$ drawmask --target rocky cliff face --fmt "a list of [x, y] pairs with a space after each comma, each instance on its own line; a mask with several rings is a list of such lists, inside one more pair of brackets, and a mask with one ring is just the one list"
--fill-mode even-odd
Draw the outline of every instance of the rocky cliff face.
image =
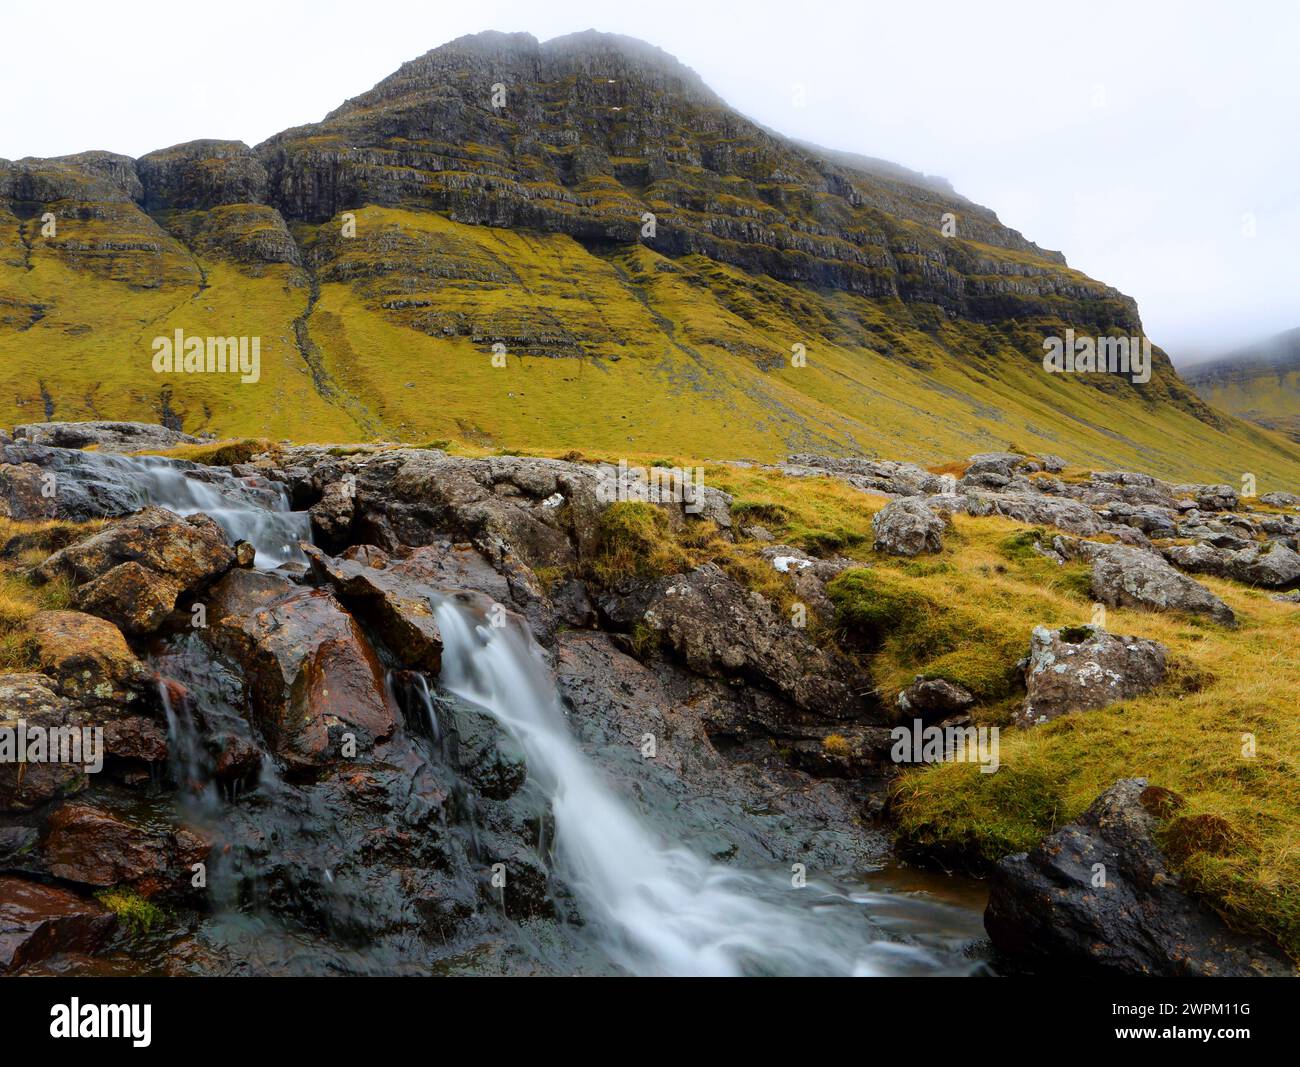
[[1300, 441], [1300, 329], [1287, 331], [1259, 344], [1187, 368], [1181, 373], [1201, 398], [1231, 413], [1287, 435], [1293, 440]]
[[[645, 447], [774, 457], [791, 450], [866, 452], [895, 446], [900, 433], [947, 455], [1015, 443], [1048, 449], [1067, 439], [1098, 462], [1138, 464], [1169, 448], [1170, 474], [1195, 438], [1209, 457], [1229, 425], [1182, 384], [1157, 348], [1153, 380], [1140, 389], [1115, 376], [1052, 377], [1041, 372], [1042, 338], [1065, 330], [1136, 335], [1142, 328], [1133, 300], [1069, 267], [936, 179], [881, 161], [793, 142], [732, 111], [691, 71], [660, 50], [628, 38], [590, 32], [540, 43], [527, 34], [480, 33], [431, 50], [314, 124], [284, 131], [259, 146], [200, 139], [133, 159], [104, 152], [0, 163], [0, 339], [11, 420], [150, 418], [189, 430], [266, 432], [297, 439], [457, 437], [508, 445], [575, 442], [563, 423], [570, 410], [600, 410]], [[262, 337], [263, 388], [244, 391], [214, 379], [159, 380], [147, 363], [150, 337], [179, 327], [191, 333]], [[601, 374], [543, 367], [519, 382], [480, 372], [495, 343], [512, 354], [592, 362]], [[445, 380], [466, 383], [433, 406], [415, 385]], [[789, 357], [796, 343], [815, 355], [800, 374]], [[1044, 408], [1064, 413], [1059, 426], [1043, 424]], [[917, 409], [939, 416], [919, 434]], [[1232, 448], [1231, 469], [1240, 469], [1245, 442]]]

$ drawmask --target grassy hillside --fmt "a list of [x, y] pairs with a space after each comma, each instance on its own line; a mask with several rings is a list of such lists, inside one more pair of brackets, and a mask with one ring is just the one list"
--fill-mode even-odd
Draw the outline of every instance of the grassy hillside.
[[[1030, 451], [1057, 451], [1079, 465], [1134, 467], [1167, 476], [1236, 480], [1254, 472], [1262, 489], [1300, 484], [1300, 448], [1250, 425], [1186, 407], [1160, 374], [1146, 386], [1044, 374], [1038, 340], [1057, 325], [1049, 318], [1019, 319], [995, 326], [948, 318], [932, 306], [791, 285], [693, 254], [672, 260], [642, 243], [585, 245], [568, 235], [461, 225], [436, 212], [373, 207], [356, 211], [356, 237], [341, 237], [342, 220], [293, 227], [305, 263], [266, 262], [242, 253], [269, 225], [253, 211], [229, 212], [202, 232], [187, 215], [137, 216], [151, 249], [131, 248], [89, 264], [79, 248], [103, 243], [98, 220], [61, 219], [57, 241], [38, 237], [39, 220], [0, 215], [0, 309], [1, 422], [96, 418], [173, 418], [187, 430], [315, 441], [445, 438], [483, 446], [530, 448], [572, 447], [770, 459], [798, 449], [938, 460], [1013, 444]], [[263, 373], [255, 385], [208, 375], [156, 375], [151, 368], [151, 339], [179, 328], [192, 335], [260, 335]], [[794, 345], [804, 345], [807, 366], [791, 366]], [[505, 367], [492, 366], [495, 343], [506, 348]], [[1021, 255], [989, 247], [988, 256]]]
[[1224, 411], [1266, 427], [1300, 443], [1300, 328], [1283, 333], [1263, 343], [1187, 369], [1184, 376], [1203, 399]]

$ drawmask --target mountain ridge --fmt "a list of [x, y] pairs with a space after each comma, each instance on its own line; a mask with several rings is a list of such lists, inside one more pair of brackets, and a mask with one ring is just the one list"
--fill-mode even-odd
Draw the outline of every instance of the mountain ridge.
[[[1152, 381], [1141, 389], [1114, 375], [1067, 381], [1042, 373], [1041, 340], [1069, 328], [1099, 334], [1141, 334], [1134, 300], [1074, 270], [947, 186], [890, 163], [795, 143], [727, 108], [696, 73], [644, 41], [589, 32], [541, 42], [529, 35], [475, 34], [428, 51], [316, 122], [281, 132], [258, 145], [200, 139], [131, 158], [103, 151], [0, 164], [0, 351], [9, 365], [0, 414], [22, 423], [35, 418], [159, 418], [193, 431], [275, 433], [298, 440], [440, 436], [522, 448], [553, 443], [763, 456], [808, 449], [944, 457], [1010, 443], [1171, 472], [1192, 452], [1204, 475], [1250, 466], [1278, 473], [1300, 470], [1300, 454], [1210, 408], [1185, 386], [1157, 347]], [[267, 371], [260, 393], [197, 377], [158, 379], [139, 365], [152, 336], [179, 327], [192, 334], [260, 334]], [[574, 420], [573, 407], [606, 410], [620, 432]], [[494, 344], [511, 354], [505, 377], [484, 373]], [[44, 238], [39, 221], [52, 207], [60, 234]], [[420, 383], [440, 388], [437, 405], [409, 392]], [[799, 344], [811, 355], [802, 369], [789, 358]], [[354, 217], [356, 237], [341, 237], [345, 213]], [[956, 235], [941, 232], [944, 213], [955, 215]]]

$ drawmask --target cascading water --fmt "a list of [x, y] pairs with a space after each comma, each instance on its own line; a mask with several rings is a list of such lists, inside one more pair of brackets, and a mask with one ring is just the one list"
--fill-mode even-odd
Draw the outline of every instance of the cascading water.
[[[929, 948], [911, 934], [934, 930], [936, 905], [918, 903], [916, 908], [884, 894], [848, 893], [811, 882], [796, 889], [788, 875], [739, 871], [708, 861], [682, 845], [661, 839], [613, 792], [574, 741], [551, 678], [526, 630], [513, 625], [492, 627], [469, 606], [449, 597], [433, 600], [444, 643], [441, 683], [445, 689], [487, 711], [515, 736], [527, 754], [529, 773], [549, 795], [555, 815], [559, 872], [583, 904], [586, 921], [598, 931], [602, 949], [619, 965], [634, 973], [656, 975], [727, 975], [750, 974], [839, 975], [970, 973], [972, 964], [954, 954], [955, 943]], [[869, 909], [877, 902], [893, 913], [889, 935], [871, 920]]]
[[298, 542], [310, 539], [310, 521], [306, 513], [292, 511], [283, 486], [266, 480], [236, 477], [214, 468], [205, 468], [161, 457], [84, 453], [82, 457], [83, 477], [91, 473], [116, 488], [125, 498], [136, 502], [136, 506], [158, 505], [184, 516], [202, 512], [214, 518], [231, 540], [247, 540], [257, 548], [256, 566], [271, 569], [287, 562], [307, 562]]
[[[980, 934], [976, 914], [906, 895], [835, 887], [813, 879], [796, 889], [788, 871], [750, 871], [719, 865], [655, 830], [647, 814], [617, 794], [573, 736], [540, 650], [526, 629], [512, 622], [497, 628], [461, 597], [431, 596], [444, 641], [441, 688], [487, 713], [515, 738], [526, 756], [529, 779], [549, 800], [555, 818], [557, 874], [578, 901], [583, 923], [568, 932], [588, 943], [584, 951], [630, 973], [657, 975], [793, 974], [798, 975], [963, 974], [980, 969], [961, 950]], [[302, 843], [293, 881], [311, 897], [320, 922], [334, 931], [367, 926], [358, 920], [365, 894], [337, 884], [329, 866], [319, 867], [321, 886], [309, 889], [315, 855], [329, 855], [331, 812], [326, 802], [283, 782], [265, 752], [255, 792], [235, 807], [215, 787], [214, 755], [230, 737], [255, 748], [238, 704], [195, 635], [176, 639], [154, 661], [163, 677], [161, 696], [168, 720], [171, 769], [189, 811], [223, 838]], [[161, 458], [82, 454], [80, 475], [93, 477], [119, 502], [160, 505], [181, 514], [206, 513], [232, 538], [251, 541], [259, 569], [305, 559], [298, 542], [311, 539], [308, 516], [293, 511], [279, 485]], [[278, 895], [255, 858], [241, 861], [241, 849], [219, 857], [213, 879], [221, 902], [212, 934], [250, 956], [278, 952], [275, 966], [296, 970], [367, 968], [389, 974], [406, 965], [401, 955], [344, 955], [258, 916], [257, 902]], [[394, 672], [422, 717], [436, 758], [447, 759], [443, 731], [425, 678], [416, 672]], [[478, 841], [470, 795], [462, 796], [472, 854]]]

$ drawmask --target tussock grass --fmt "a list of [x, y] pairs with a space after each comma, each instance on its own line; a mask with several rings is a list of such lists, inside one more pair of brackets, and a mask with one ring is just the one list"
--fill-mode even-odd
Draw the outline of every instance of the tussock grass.
[[39, 611], [67, 608], [71, 600], [73, 588], [69, 580], [61, 577], [44, 584], [35, 584], [27, 576], [30, 569], [56, 550], [99, 528], [101, 523], [76, 524], [58, 520], [23, 522], [0, 518], [0, 674], [32, 670], [34, 663], [26, 623]]

